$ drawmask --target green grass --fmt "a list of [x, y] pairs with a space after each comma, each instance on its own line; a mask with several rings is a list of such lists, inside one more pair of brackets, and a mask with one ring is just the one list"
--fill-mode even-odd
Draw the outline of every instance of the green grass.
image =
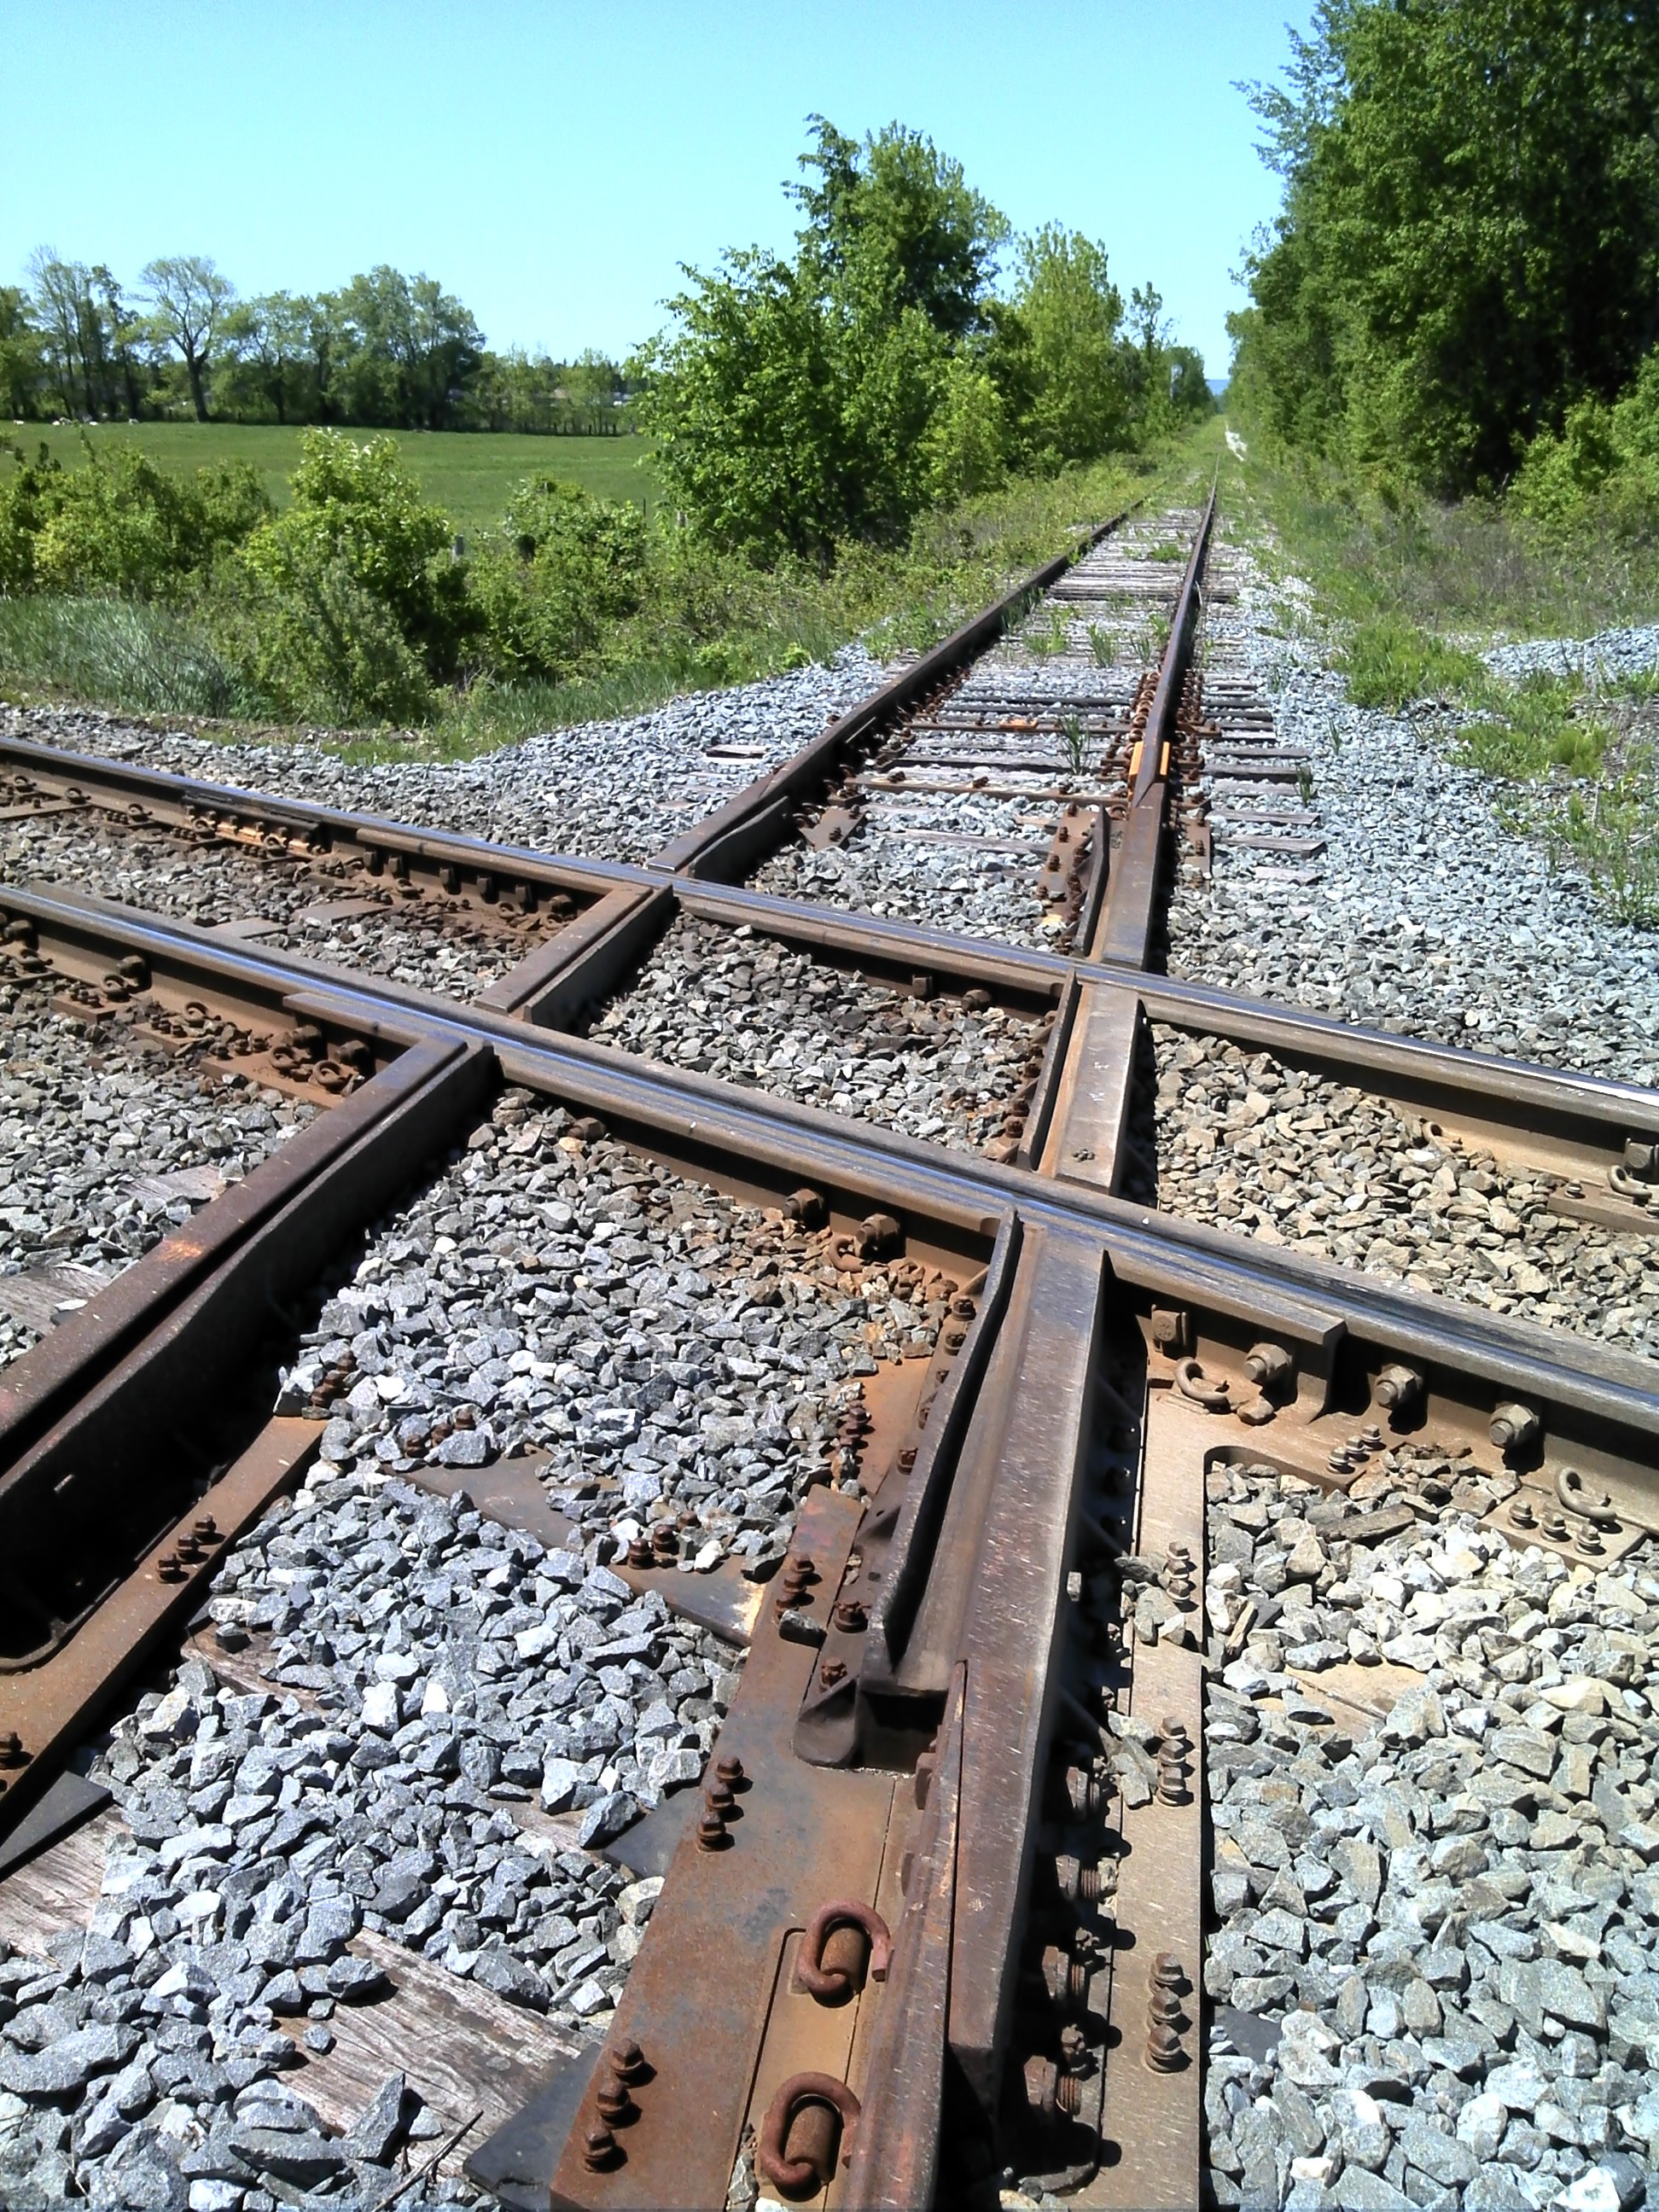
[[1357, 705], [1397, 709], [1410, 701], [1425, 698], [1454, 698], [1480, 682], [1486, 672], [1476, 655], [1437, 638], [1398, 614], [1382, 614], [1355, 623], [1342, 649], [1339, 664], [1347, 681], [1351, 697]]
[[44, 596], [0, 599], [0, 682], [9, 693], [68, 696], [171, 718], [221, 718], [251, 712], [237, 678], [202, 631], [188, 617], [153, 604]]
[[[527, 475], [544, 474], [611, 500], [632, 501], [652, 512], [658, 502], [647, 440], [638, 437], [559, 437], [507, 434], [353, 430], [346, 434], [361, 441], [379, 434], [393, 437], [428, 498], [445, 509], [462, 532], [478, 530], [499, 520], [513, 487]], [[31, 459], [42, 441], [65, 467], [82, 465], [88, 443], [94, 453], [134, 444], [159, 465], [182, 471], [219, 461], [251, 462], [279, 507], [289, 503], [288, 480], [298, 463], [301, 428], [273, 426], [147, 422], [99, 425], [83, 431], [76, 425], [0, 424], [0, 441], [18, 444]], [[0, 469], [13, 465], [8, 455], [0, 459]]]

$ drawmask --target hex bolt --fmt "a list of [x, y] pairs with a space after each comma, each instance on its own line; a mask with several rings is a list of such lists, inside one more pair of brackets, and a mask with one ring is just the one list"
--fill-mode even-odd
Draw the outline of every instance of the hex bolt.
[[1544, 1515], [1541, 1524], [1541, 1533], [1553, 1541], [1565, 1541], [1569, 1533], [1565, 1516], [1558, 1511], [1550, 1511]]
[[1537, 1516], [1531, 1504], [1522, 1497], [1517, 1497], [1511, 1504], [1508, 1517], [1511, 1526], [1520, 1529], [1530, 1529], [1536, 1526]]
[[706, 1811], [699, 1817], [696, 1831], [696, 1844], [698, 1849], [706, 1852], [716, 1852], [727, 1847], [729, 1840], [724, 1822], [716, 1812]]
[[1540, 1422], [1537, 1415], [1531, 1408], [1510, 1401], [1498, 1405], [1492, 1413], [1488, 1431], [1491, 1441], [1506, 1457], [1520, 1452], [1535, 1442], [1540, 1433]]
[[0, 1765], [14, 1767], [26, 1763], [27, 1757], [18, 1734], [15, 1731], [7, 1731], [0, 1735]]
[[218, 1540], [219, 1532], [214, 1516], [206, 1514], [197, 1518], [192, 1524], [192, 1534], [200, 1541], [204, 1543]]
[[1283, 1383], [1291, 1373], [1293, 1366], [1292, 1356], [1284, 1346], [1270, 1342], [1261, 1342], [1252, 1347], [1243, 1364], [1245, 1376], [1264, 1392], [1269, 1392]]
[[838, 1601], [833, 1610], [832, 1620], [837, 1630], [851, 1633], [861, 1631], [867, 1626], [867, 1613], [865, 1606], [859, 1600], [848, 1598]]
[[588, 2129], [585, 2134], [582, 2155], [584, 2164], [590, 2172], [603, 2172], [618, 2162], [620, 2153], [614, 2136], [609, 2125], [601, 2124]]
[[726, 1753], [720, 1757], [715, 1763], [715, 1772], [719, 1782], [729, 1790], [733, 1790], [747, 1778], [742, 1759], [734, 1754]]
[[704, 1793], [707, 1808], [724, 1821], [734, 1808], [735, 1797], [731, 1784], [718, 1778], [715, 1782], [708, 1785]]
[[627, 1565], [636, 1569], [648, 1568], [654, 1564], [654, 1555], [651, 1546], [642, 1536], [630, 1539], [627, 1546], [625, 1558]]
[[665, 1564], [678, 1559], [680, 1546], [678, 1535], [674, 1529], [665, 1523], [659, 1523], [651, 1531], [650, 1549], [658, 1559]]
[[1152, 1962], [1150, 1977], [1152, 1987], [1164, 1990], [1179, 1990], [1186, 1978], [1183, 1966], [1178, 1954], [1164, 1950], [1156, 1954]]
[[1604, 1553], [1605, 1547], [1600, 1535], [1593, 1525], [1587, 1523], [1578, 1533], [1575, 1548], [1580, 1554], [1593, 1557]]
[[1154, 1988], [1149, 1997], [1147, 2013], [1149, 2027], [1159, 2025], [1176, 2028], [1182, 2017], [1182, 2008], [1180, 1996], [1172, 1990]]
[[1402, 1364], [1391, 1364], [1382, 1368], [1376, 1379], [1374, 1392], [1376, 1401], [1393, 1414], [1402, 1415], [1410, 1412], [1422, 1398], [1425, 1387], [1423, 1376], [1419, 1372]]
[[1153, 2024], [1150, 2028], [1144, 2054], [1144, 2062], [1149, 2070], [1162, 2073], [1174, 2072], [1182, 2065], [1184, 2057], [1180, 2039], [1173, 2028], [1162, 2022]]
[[170, 1582], [178, 1582], [185, 1578], [185, 1570], [176, 1553], [170, 1552], [162, 1555], [157, 1562], [157, 1571], [161, 1579]]
[[1058, 2039], [1062, 2063], [1071, 2071], [1079, 2071], [1086, 2062], [1088, 2048], [1086, 2037], [1076, 2023], [1067, 2023], [1062, 2027]]
[[836, 1658], [823, 1662], [818, 1671], [818, 1680], [820, 1687], [825, 1690], [833, 1689], [846, 1679], [848, 1671], [845, 1663]]
[[645, 2056], [640, 2045], [635, 2039], [627, 2038], [617, 2045], [611, 2057], [611, 2069], [618, 2081], [627, 2084], [635, 2084], [641, 2079], [646, 2069]]
[[595, 2105], [603, 2120], [612, 2126], [626, 2119], [635, 2109], [633, 2101], [625, 2085], [612, 2075], [601, 2086], [596, 2094]]

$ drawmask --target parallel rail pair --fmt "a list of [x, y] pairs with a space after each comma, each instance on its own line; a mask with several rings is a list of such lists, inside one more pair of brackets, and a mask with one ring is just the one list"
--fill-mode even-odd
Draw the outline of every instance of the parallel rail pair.
[[[319, 1267], [470, 1124], [498, 1080], [528, 1085], [684, 1172], [949, 1271], [972, 1295], [906, 1395], [847, 1441], [848, 1486], [810, 1492], [778, 1579], [758, 1592], [618, 1563], [749, 1644], [740, 1688], [690, 1818], [678, 1817], [665, 1887], [603, 2051], [549, 2085], [519, 2130], [475, 2161], [507, 2202], [616, 2208], [724, 2203], [736, 2166], [794, 2202], [903, 2206], [987, 2197], [1006, 2164], [1097, 2204], [1189, 2205], [1200, 2183], [1204, 1474], [1217, 1464], [1267, 1464], [1340, 1490], [1364, 1461], [1332, 1448], [1368, 1433], [1522, 1480], [1574, 1541], [1626, 1538], [1650, 1522], [1659, 1487], [1659, 1398], [1648, 1363], [1128, 1206], [1118, 1190], [1138, 1030], [1149, 1018], [1240, 1040], [1375, 1091], [1597, 1194], [1612, 1220], [1641, 1227], [1659, 1104], [1637, 1088], [1483, 1060], [1180, 983], [1149, 973], [1173, 819], [1212, 501], [1195, 538], [1122, 805], [1095, 823], [1070, 953], [1027, 951], [763, 896], [731, 883], [789, 836], [845, 769], [945, 689], [1065, 565], [1057, 563], [645, 868], [573, 862], [11, 745], [0, 762], [223, 833], [362, 851], [448, 899], [574, 908], [574, 916], [478, 1003], [465, 1006], [56, 890], [0, 888], [13, 957], [73, 985], [88, 1017], [222, 1012], [246, 1062], [284, 1042], [289, 1087], [320, 1063], [356, 1071], [349, 1097], [13, 1367], [0, 1386], [0, 1523], [32, 1613], [0, 1686], [8, 1808], [23, 1808], [125, 1670], [198, 1600], [224, 1547], [307, 1457], [304, 1425], [265, 1423], [272, 1359]], [[974, 989], [1053, 1019], [1045, 1066], [1013, 1158], [980, 1159], [627, 1057], [567, 1033], [682, 913], [755, 929], [921, 994]], [[1123, 1615], [1149, 1577], [1170, 1600], [1156, 1640], [1137, 1644]], [[1101, 1754], [1129, 1741], [1146, 1753], [1149, 1789], [1124, 1793]]]

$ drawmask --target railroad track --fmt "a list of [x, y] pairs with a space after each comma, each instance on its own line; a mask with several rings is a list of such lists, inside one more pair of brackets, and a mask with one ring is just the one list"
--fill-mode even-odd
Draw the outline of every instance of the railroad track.
[[[0, 1824], [50, 1823], [53, 1775], [125, 1680], [200, 1611], [244, 1531], [331, 1451], [362, 1385], [335, 1294], [419, 1259], [424, 1297], [470, 1237], [467, 1159], [497, 1163], [487, 1264], [518, 1315], [584, 1301], [640, 1367], [665, 1297], [726, 1295], [719, 1374], [683, 1359], [645, 1404], [711, 1396], [740, 1470], [722, 1489], [694, 1452], [641, 1464], [637, 1411], [610, 1406], [552, 1452], [520, 1421], [448, 1395], [381, 1437], [385, 1466], [572, 1558], [605, 1555], [636, 1639], [610, 1666], [637, 1665], [665, 1618], [747, 1654], [697, 1780], [601, 1844], [621, 1868], [665, 1882], [606, 2028], [473, 2152], [470, 2172], [508, 2203], [602, 2208], [788, 2202], [881, 2205], [990, 2202], [1009, 2177], [1097, 2205], [1188, 2206], [1205, 2191], [1206, 1709], [1247, 1648], [1252, 1609], [1204, 1608], [1208, 1508], [1247, 1517], [1261, 1487], [1304, 1498], [1315, 1540], [1355, 1557], [1459, 1505], [1553, 1558], [1616, 1563], [1654, 1526], [1659, 1443], [1655, 1368], [1621, 1350], [1156, 1209], [1158, 1061], [1188, 1046], [1376, 1100], [1436, 1142], [1525, 1176], [1544, 1217], [1641, 1239], [1659, 1160], [1659, 1101], [1638, 1087], [1490, 1060], [1169, 979], [1156, 971], [1168, 885], [1228, 843], [1310, 850], [1304, 775], [1240, 670], [1205, 658], [1205, 601], [1231, 588], [1205, 510], [1106, 526], [643, 866], [572, 860], [8, 740], [0, 748], [9, 852], [0, 985], [80, 1024], [101, 1055], [168, 1054], [211, 1091], [282, 1095], [312, 1109], [305, 1127], [12, 1364], [0, 1382], [7, 1628]], [[777, 1316], [812, 1301], [842, 1364], [793, 1446], [775, 1411]], [[584, 1246], [568, 1224], [592, 1185], [615, 1212]], [[544, 1214], [511, 1182], [514, 1158], [569, 1200]], [[818, 1452], [803, 1485], [771, 1480], [773, 1455]]]

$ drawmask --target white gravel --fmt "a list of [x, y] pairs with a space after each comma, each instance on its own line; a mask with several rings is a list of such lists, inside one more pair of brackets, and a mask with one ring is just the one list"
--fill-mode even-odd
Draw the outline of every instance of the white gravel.
[[1220, 854], [1209, 884], [1182, 880], [1170, 904], [1170, 970], [1259, 997], [1293, 1001], [1354, 1021], [1529, 1060], [1650, 1084], [1659, 1081], [1659, 969], [1652, 936], [1609, 921], [1577, 878], [1554, 867], [1542, 848], [1504, 830], [1491, 787], [1476, 772], [1449, 763], [1406, 718], [1354, 707], [1307, 636], [1305, 592], [1267, 582], [1239, 547], [1240, 599], [1212, 610], [1207, 621], [1273, 702], [1280, 741], [1308, 755], [1326, 853], [1294, 868], [1250, 852]]
[[0, 732], [166, 770], [539, 849], [633, 862], [646, 860], [758, 775], [796, 752], [832, 719], [881, 684], [885, 672], [861, 647], [844, 647], [830, 666], [812, 666], [755, 684], [688, 695], [641, 716], [562, 729], [456, 764], [409, 762], [354, 767], [304, 739], [290, 743], [231, 743], [139, 728], [115, 716], [82, 708], [0, 709]]

